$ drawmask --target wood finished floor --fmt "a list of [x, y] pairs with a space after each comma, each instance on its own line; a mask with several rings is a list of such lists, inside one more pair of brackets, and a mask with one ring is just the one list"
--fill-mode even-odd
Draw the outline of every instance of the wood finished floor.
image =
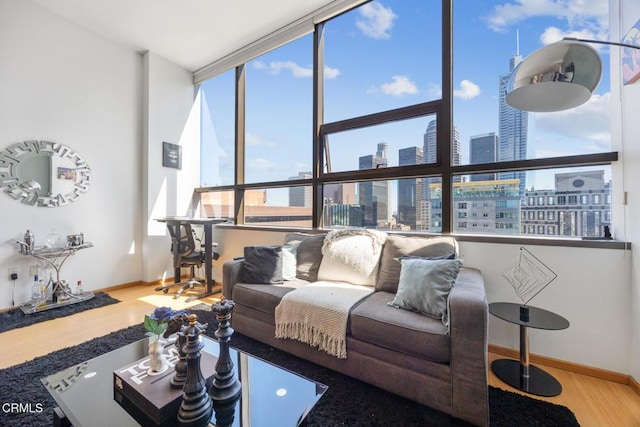
[[[58, 349], [76, 345], [83, 342], [141, 322], [145, 314], [150, 313], [155, 306], [171, 306], [176, 310], [187, 306], [184, 301], [188, 295], [174, 301], [170, 292], [166, 295], [155, 291], [153, 286], [135, 286], [107, 292], [113, 297], [119, 299], [120, 303], [37, 324], [27, 327], [0, 333], [0, 369], [24, 362]], [[555, 368], [539, 365], [560, 381], [563, 387], [562, 395], [550, 398], [539, 398], [547, 401], [569, 407], [576, 415], [582, 427], [640, 427], [640, 397], [629, 386], [587, 376]], [[489, 368], [489, 384], [510, 391], [519, 392], [498, 379]], [[193, 302], [191, 305], [202, 303], [212, 304], [215, 300], [215, 296]], [[490, 353], [489, 361], [504, 357]]]

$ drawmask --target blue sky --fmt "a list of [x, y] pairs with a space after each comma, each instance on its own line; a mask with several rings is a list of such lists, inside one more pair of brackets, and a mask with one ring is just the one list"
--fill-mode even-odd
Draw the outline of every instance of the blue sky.
[[[325, 123], [436, 99], [441, 96], [440, 0], [395, 0], [372, 2], [328, 23], [325, 30]], [[509, 61], [516, 51], [516, 32], [519, 32], [520, 54], [524, 57], [546, 44], [559, 40], [564, 36], [608, 39], [608, 2], [601, 0], [516, 0], [508, 1], [458, 0], [454, 6], [454, 122], [461, 136], [463, 162], [468, 162], [468, 139], [474, 135], [498, 131], [498, 78], [509, 70]], [[247, 64], [247, 182], [282, 180], [311, 169], [311, 104], [312, 36], [308, 35], [251, 61]], [[530, 140], [535, 157], [590, 153], [610, 150], [608, 49], [594, 45], [602, 53], [604, 74], [596, 93], [586, 105], [563, 112], [530, 115], [535, 132]], [[420, 145], [430, 117], [336, 136], [330, 139], [333, 171], [357, 169], [358, 157], [374, 153], [378, 142], [388, 142], [390, 165], [397, 165], [397, 151], [401, 148]], [[204, 84], [204, 92], [209, 103], [215, 133], [221, 150], [221, 175], [208, 185], [232, 184], [233, 140], [233, 70]], [[542, 173], [536, 173], [536, 188], [549, 187], [549, 177]]]

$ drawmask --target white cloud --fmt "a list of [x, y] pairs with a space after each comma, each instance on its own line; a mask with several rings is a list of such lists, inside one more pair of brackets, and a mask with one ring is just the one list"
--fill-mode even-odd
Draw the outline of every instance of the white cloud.
[[257, 170], [264, 171], [269, 171], [275, 169], [277, 165], [275, 163], [265, 159], [259, 158], [254, 159], [247, 159], [247, 169], [255, 171]]
[[468, 80], [462, 80], [460, 84], [460, 89], [455, 89], [453, 92], [453, 96], [464, 100], [469, 100], [474, 98], [478, 96], [481, 92], [480, 87], [474, 83]]
[[[253, 62], [253, 69], [266, 71], [269, 75], [279, 75], [284, 70], [289, 71], [294, 78], [310, 78], [313, 74], [313, 69], [310, 67], [303, 67], [292, 61], [273, 61], [267, 64], [263, 61], [257, 60]], [[331, 79], [335, 78], [340, 74], [340, 70], [336, 68], [332, 68], [326, 65], [324, 70], [325, 74], [325, 77]]]
[[324, 70], [324, 74], [325, 78], [329, 79], [333, 79], [337, 77], [340, 73], [340, 70], [336, 68], [332, 68], [326, 65], [325, 64]]
[[608, 26], [608, 2], [601, 0], [515, 0], [512, 2], [494, 6], [493, 10], [485, 19], [489, 28], [498, 32], [504, 32], [510, 26], [534, 17], [554, 17], [566, 21], [570, 28], [585, 28], [596, 34], [606, 36], [605, 30]]
[[263, 142], [259, 135], [247, 132], [245, 135], [245, 141], [247, 145], [254, 146], [259, 146], [263, 144]]
[[260, 135], [253, 133], [247, 132], [245, 135], [245, 141], [247, 145], [252, 146], [259, 146], [274, 147], [277, 145], [276, 144], [270, 141], [265, 141]]
[[381, 84], [379, 88], [373, 88], [368, 91], [368, 93], [375, 93], [381, 90], [384, 94], [394, 96], [401, 96], [410, 94], [414, 94], [418, 92], [418, 90], [415, 82], [411, 81], [407, 76], [401, 75], [397, 75], [392, 77], [392, 82], [386, 83]]
[[[600, 34], [597, 34], [587, 29], [583, 29], [578, 31], [563, 31], [556, 27], [549, 27], [544, 30], [540, 37], [540, 40], [544, 46], [561, 40], [566, 37], [585, 39], [600, 39], [604, 37]], [[606, 48], [604, 45], [598, 44], [591, 44], [591, 46], [600, 51]]]
[[431, 97], [436, 98], [441, 98], [442, 96], [442, 90], [441, 86], [432, 82], [429, 85], [428, 92]]
[[273, 61], [267, 64], [262, 61], [254, 61], [253, 66], [255, 69], [267, 71], [267, 73], [272, 75], [276, 75], [280, 74], [282, 70], [286, 70], [290, 71], [293, 77], [298, 78], [311, 77], [313, 72], [312, 68], [307, 68], [300, 66], [293, 61]]
[[376, 39], [386, 39], [390, 38], [390, 31], [394, 24], [394, 20], [398, 18], [398, 16], [394, 14], [391, 8], [383, 6], [380, 2], [374, 1], [375, 2], [368, 3], [359, 8], [360, 16], [356, 21], [356, 26], [367, 36]]
[[583, 141], [582, 145], [578, 151], [593, 152], [595, 143], [599, 151], [605, 151], [610, 149], [611, 132], [610, 127], [610, 92], [602, 95], [594, 94], [588, 102], [576, 108], [554, 113], [536, 113], [535, 117], [537, 130]]

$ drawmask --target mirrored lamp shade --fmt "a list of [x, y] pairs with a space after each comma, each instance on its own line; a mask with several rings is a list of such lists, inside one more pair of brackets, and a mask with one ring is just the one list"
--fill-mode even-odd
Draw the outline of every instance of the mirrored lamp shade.
[[512, 107], [521, 110], [535, 112], [548, 112], [565, 110], [579, 106], [587, 101], [599, 83], [602, 73], [602, 63], [600, 57], [594, 48], [584, 43], [577, 41], [564, 40], [546, 46], [534, 52], [522, 61], [514, 70], [507, 84], [506, 91], [506, 103]]

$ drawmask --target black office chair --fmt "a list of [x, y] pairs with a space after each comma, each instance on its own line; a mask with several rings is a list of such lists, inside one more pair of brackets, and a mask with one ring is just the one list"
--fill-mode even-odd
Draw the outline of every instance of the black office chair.
[[[190, 224], [186, 223], [175, 224], [167, 223], [167, 227], [172, 238], [171, 251], [172, 255], [176, 246], [178, 249], [178, 257], [174, 259], [174, 269], [178, 269], [186, 267], [190, 267], [190, 277], [187, 281], [164, 285], [155, 288], [156, 291], [162, 291], [167, 294], [170, 287], [181, 286], [174, 296], [174, 299], [178, 299], [185, 290], [194, 288], [196, 286], [206, 286], [206, 284], [195, 279], [195, 268], [204, 266], [205, 256], [204, 245], [201, 240], [196, 235]], [[212, 258], [216, 261], [219, 257], [219, 253], [213, 251]], [[199, 245], [199, 250], [196, 249], [196, 241]], [[180, 227], [179, 239], [177, 227]], [[212, 245], [216, 247], [217, 243]]]

